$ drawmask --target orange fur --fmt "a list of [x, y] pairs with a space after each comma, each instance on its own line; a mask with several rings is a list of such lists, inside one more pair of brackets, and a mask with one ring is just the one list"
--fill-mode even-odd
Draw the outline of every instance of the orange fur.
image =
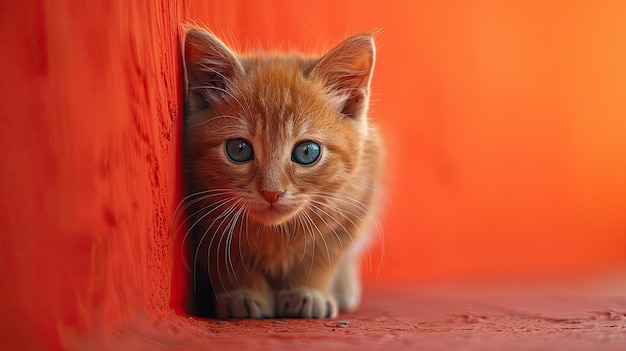
[[[237, 56], [214, 36], [199, 28], [187, 28], [184, 49], [186, 76], [188, 84], [184, 135], [185, 167], [189, 196], [185, 199], [193, 234], [192, 263], [195, 279], [209, 279], [214, 292], [216, 313], [218, 317], [335, 317], [339, 311], [356, 308], [360, 291], [356, 251], [371, 221], [378, 194], [381, 163], [381, 146], [377, 132], [367, 119], [369, 87], [375, 56], [372, 36], [362, 34], [349, 38], [322, 57], [309, 58], [296, 54], [283, 55]], [[319, 158], [309, 166], [295, 161], [294, 148], [301, 142], [313, 142], [321, 148]], [[231, 159], [225, 145], [230, 140], [236, 140], [233, 153], [252, 151], [252, 158], [238, 163]], [[306, 147], [305, 158], [315, 154], [315, 145]], [[213, 297], [201, 295], [198, 299], [209, 299]]]

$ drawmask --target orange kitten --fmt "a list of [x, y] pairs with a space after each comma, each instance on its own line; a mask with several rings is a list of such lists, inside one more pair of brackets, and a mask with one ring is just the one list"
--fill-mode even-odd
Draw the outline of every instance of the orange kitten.
[[185, 171], [189, 196], [185, 199], [191, 228], [184, 239], [194, 241], [191, 254], [195, 285], [208, 278], [214, 293], [196, 291], [196, 300], [213, 301], [216, 317], [302, 317], [313, 318], [336, 317], [339, 310], [350, 310], [359, 306], [360, 286], [357, 254], [371, 223], [379, 189], [381, 166], [381, 145], [378, 134], [367, 119], [369, 88], [375, 57], [374, 41], [370, 35], [362, 34], [349, 38], [322, 57], [304, 57], [296, 54], [278, 55], [237, 55], [213, 35], [199, 28], [189, 28], [184, 43], [184, 59], [188, 89], [184, 133]]

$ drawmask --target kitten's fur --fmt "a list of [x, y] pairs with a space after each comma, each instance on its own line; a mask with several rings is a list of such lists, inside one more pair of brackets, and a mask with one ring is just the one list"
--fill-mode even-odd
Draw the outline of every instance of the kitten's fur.
[[[381, 146], [378, 134], [367, 119], [369, 88], [375, 57], [374, 41], [370, 35], [362, 34], [349, 38], [322, 57], [309, 58], [294, 54], [237, 56], [216, 37], [199, 28], [187, 28], [184, 46], [184, 62], [188, 87], [184, 134], [185, 170], [189, 195], [185, 200], [191, 226], [186, 238], [192, 242], [191, 259], [196, 283], [209, 278], [214, 291], [214, 297], [204, 292], [198, 299], [214, 300], [216, 317], [311, 317], [316, 318], [335, 317], [339, 310], [353, 310], [361, 300], [357, 252], [369, 227], [378, 196], [381, 167]], [[319, 144], [321, 152], [318, 159], [310, 165], [300, 165], [292, 154], [296, 145], [308, 141]], [[230, 153], [244, 159], [252, 149], [252, 158], [239, 163], [230, 159]], [[300, 156], [313, 157], [316, 147], [308, 145]], [[231, 149], [227, 152], [226, 143], [235, 139]]]

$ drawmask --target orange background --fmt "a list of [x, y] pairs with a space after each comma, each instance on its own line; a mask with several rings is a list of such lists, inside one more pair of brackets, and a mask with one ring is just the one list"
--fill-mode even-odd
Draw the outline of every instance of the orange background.
[[372, 118], [385, 132], [389, 165], [386, 210], [381, 220], [385, 239], [385, 249], [373, 248], [365, 262], [368, 279], [378, 283], [435, 280], [550, 276], [588, 274], [626, 263], [626, 64], [625, 2], [486, 2], [374, 1], [311, 2], [263, 1], [236, 5], [189, 5], [193, 18], [220, 33], [231, 45], [244, 49], [296, 48], [307, 51], [337, 43], [345, 34], [366, 30], [384, 29], [378, 40], [377, 64], [374, 77]]
[[180, 310], [185, 281], [170, 232], [171, 214], [180, 197], [180, 91], [179, 24], [190, 20], [203, 23], [240, 48], [292, 48], [307, 50], [330, 46], [352, 32], [382, 28], [373, 85], [372, 119], [382, 128], [388, 147], [387, 202], [381, 220], [386, 247], [373, 246], [366, 261], [365, 277], [369, 283], [409, 284], [429, 281], [559, 277], [595, 274], [624, 269], [626, 261], [626, 21], [626, 3], [622, 2], [380, 1], [305, 2], [281, 1], [127, 1], [88, 2], [33, 0], [0, 4], [0, 42], [4, 43], [0, 63], [0, 103], [3, 125], [0, 129], [0, 228], [0, 276], [4, 277], [0, 298], [2, 344], [27, 349], [48, 349], [79, 342], [97, 330], [104, 333], [142, 313], [165, 314], [170, 306]]

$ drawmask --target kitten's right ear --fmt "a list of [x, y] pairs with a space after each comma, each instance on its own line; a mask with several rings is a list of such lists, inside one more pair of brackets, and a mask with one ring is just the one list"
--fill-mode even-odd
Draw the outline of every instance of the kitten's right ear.
[[186, 98], [189, 103], [189, 108], [193, 111], [209, 108], [214, 102], [223, 101], [232, 88], [234, 78], [243, 72], [243, 67], [232, 51], [216, 37], [206, 31], [199, 28], [188, 28], [185, 34], [183, 56], [186, 80]]
[[347, 39], [321, 58], [321, 59], [312, 70], [311, 74], [320, 77], [324, 82], [329, 92], [340, 100], [339, 112], [350, 118], [357, 119], [363, 116], [367, 109], [369, 97], [369, 88], [375, 60], [375, 47], [373, 37], [368, 34], [359, 34]]

